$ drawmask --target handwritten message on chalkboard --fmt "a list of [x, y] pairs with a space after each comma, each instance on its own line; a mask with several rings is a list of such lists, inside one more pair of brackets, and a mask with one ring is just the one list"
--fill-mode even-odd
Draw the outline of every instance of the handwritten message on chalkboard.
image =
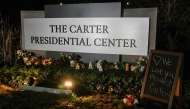
[[143, 85], [141, 95], [144, 95], [145, 97], [152, 98], [155, 100], [165, 102], [163, 103], [168, 103], [172, 95], [173, 97], [175, 89], [175, 88], [178, 76], [179, 76], [179, 72], [182, 59], [182, 56], [184, 56], [180, 53], [168, 52], [164, 51], [152, 50], [149, 57], [149, 60], [146, 71]]

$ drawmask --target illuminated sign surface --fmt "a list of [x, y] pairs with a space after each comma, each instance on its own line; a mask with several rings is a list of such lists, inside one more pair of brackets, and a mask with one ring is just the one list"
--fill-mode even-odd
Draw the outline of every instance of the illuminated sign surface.
[[135, 55], [147, 55], [148, 53], [149, 26], [149, 18], [25, 18], [24, 21], [24, 31], [25, 49], [30, 50], [42, 50], [51, 51], [72, 52], [95, 53], [108, 54], [112, 54]]

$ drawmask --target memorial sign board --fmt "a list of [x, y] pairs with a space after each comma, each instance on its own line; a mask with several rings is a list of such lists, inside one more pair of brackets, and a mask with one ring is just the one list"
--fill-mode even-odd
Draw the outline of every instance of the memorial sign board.
[[170, 105], [168, 106], [170, 109], [172, 102], [173, 98], [176, 88], [177, 81], [179, 76], [180, 69], [182, 61], [183, 54], [181, 53], [171, 52], [155, 50], [151, 50], [149, 57], [149, 62], [148, 62], [146, 71], [140, 96], [142, 97], [146, 97], [151, 99], [165, 103], [167, 103]]
[[108, 54], [115, 54], [134, 55], [138, 55], [147, 56], [148, 52], [149, 26], [149, 18], [142, 18], [24, 18], [24, 29], [25, 49], [30, 50], [39, 50], [72, 52], [93, 53]]

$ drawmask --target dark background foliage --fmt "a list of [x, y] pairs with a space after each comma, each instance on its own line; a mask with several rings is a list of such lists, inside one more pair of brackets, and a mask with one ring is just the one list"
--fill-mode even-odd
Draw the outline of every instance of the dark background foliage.
[[157, 32], [156, 49], [169, 51], [180, 52], [184, 53], [184, 71], [187, 76], [183, 76], [185, 77], [189, 76], [190, 73], [188, 69], [190, 66], [190, 30], [188, 26], [190, 25], [190, 10], [189, 5], [190, 7], [190, 1], [186, 0], [134, 0], [82, 0], [1, 0], [0, 3], [0, 17], [4, 17], [8, 16], [10, 23], [10, 24], [14, 24], [14, 26], [20, 26], [20, 11], [23, 10], [44, 10], [44, 5], [57, 4], [61, 3], [65, 4], [69, 4], [90, 3], [94, 3], [115, 2], [121, 2], [122, 6], [122, 9], [133, 8], [146, 8], [157, 7], [158, 9], [157, 28]]

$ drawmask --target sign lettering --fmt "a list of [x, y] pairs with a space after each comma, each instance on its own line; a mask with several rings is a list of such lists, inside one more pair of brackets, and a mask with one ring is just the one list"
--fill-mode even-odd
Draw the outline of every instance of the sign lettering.
[[170, 52], [164, 51], [155, 50], [151, 50], [149, 58], [149, 62], [148, 62], [146, 71], [142, 88], [140, 97], [145, 97], [162, 102], [167, 103], [169, 103], [168, 109], [172, 108], [171, 107], [172, 102], [176, 85], [180, 70], [180, 68], [182, 61], [183, 54], [181, 53]]
[[24, 29], [25, 49], [30, 50], [45, 50], [50, 51], [79, 52], [92, 53], [113, 54], [136, 55], [141, 55], [146, 56], [148, 52], [149, 24], [149, 18], [25, 18], [24, 21]]

